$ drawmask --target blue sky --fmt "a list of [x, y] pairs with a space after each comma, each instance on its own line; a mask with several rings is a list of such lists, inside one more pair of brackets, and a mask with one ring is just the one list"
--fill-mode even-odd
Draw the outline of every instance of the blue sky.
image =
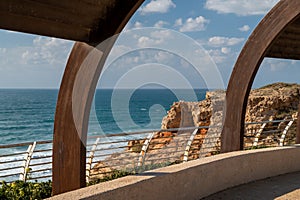
[[[125, 32], [121, 35], [112, 52], [99, 82], [99, 87], [138, 87], [152, 83], [168, 87], [218, 87], [214, 82], [222, 81], [225, 88], [237, 57], [250, 34], [262, 18], [279, 0], [191, 0], [187, 1], [179, 0], [147, 0], [135, 14], [125, 28]], [[71, 41], [1, 30], [0, 35], [0, 88], [59, 88], [66, 61], [73, 44]], [[258, 87], [270, 83], [279, 81], [290, 82], [299, 82], [298, 76], [299, 72], [298, 61], [290, 61], [275, 59], [265, 59], [255, 80], [254, 87]], [[195, 55], [197, 45], [201, 52]], [[152, 65], [156, 70], [150, 71]], [[216, 70], [218, 75], [214, 76]], [[141, 80], [146, 80], [143, 84]], [[168, 79], [173, 81], [164, 81]]]

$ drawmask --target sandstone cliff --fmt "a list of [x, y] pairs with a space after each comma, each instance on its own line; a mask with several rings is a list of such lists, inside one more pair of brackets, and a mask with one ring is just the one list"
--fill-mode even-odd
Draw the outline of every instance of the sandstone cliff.
[[[167, 129], [189, 127], [212, 126], [211, 128], [203, 128], [198, 131], [192, 144], [192, 149], [189, 154], [191, 159], [197, 158], [200, 156], [207, 156], [219, 150], [220, 142], [220, 135], [222, 127], [223, 117], [223, 111], [225, 107], [225, 91], [218, 90], [220, 91], [211, 91], [207, 92], [206, 97], [203, 101], [197, 102], [188, 102], [180, 101], [173, 104], [167, 114], [162, 121], [161, 129]], [[259, 122], [264, 121], [296, 118], [298, 106], [300, 99], [300, 85], [296, 84], [278, 83], [274, 83], [258, 89], [251, 90], [246, 111], [245, 122]], [[169, 133], [167, 138], [161, 135], [164, 134], [157, 132], [154, 137], [156, 139], [152, 141], [149, 149], [159, 149], [169, 144], [174, 136], [178, 137], [179, 133]], [[251, 146], [253, 142], [253, 129], [259, 129], [262, 124], [255, 124], [253, 125], [248, 125], [245, 134], [247, 136], [245, 139], [246, 146]], [[129, 142], [128, 150], [134, 152], [137, 144], [141, 146], [145, 140], [138, 140]], [[277, 138], [267, 138], [268, 142]], [[265, 129], [268, 129], [268, 126], [273, 126], [273, 124], [268, 124]], [[283, 128], [287, 124], [282, 124]], [[272, 137], [270, 136], [261, 136], [264, 137]]]
[[[266, 121], [270, 119], [283, 119], [286, 117], [290, 117], [297, 112], [300, 96], [300, 85], [296, 84], [278, 83], [273, 83], [275, 84], [268, 85], [261, 88], [252, 90], [249, 96], [245, 119], [246, 122], [259, 121]], [[212, 92], [207, 92], [205, 100], [198, 102], [175, 102], [171, 107], [167, 114], [163, 119], [161, 128], [163, 129], [185, 127], [214, 125], [222, 123], [222, 116], [224, 107], [225, 93], [224, 91], [214, 91]]]
[[[163, 129], [184, 127], [203, 126], [216, 126], [207, 130], [206, 136], [202, 141], [198, 142], [197, 150], [193, 153], [195, 154], [199, 153], [199, 156], [208, 156], [207, 152], [219, 151], [218, 147], [220, 144], [220, 136], [223, 117], [223, 111], [225, 107], [225, 91], [214, 91], [212, 92], [207, 92], [205, 100], [198, 102], [175, 102], [171, 107], [167, 114], [163, 119], [161, 128]], [[278, 83], [274, 83], [258, 89], [251, 90], [248, 100], [247, 108], [246, 109], [245, 122], [259, 122], [273, 120], [291, 119], [296, 117], [300, 98], [300, 85], [296, 84]], [[245, 139], [245, 146], [252, 146], [254, 137], [253, 136], [253, 129], [259, 129], [262, 124], [256, 124], [252, 125], [248, 125], [245, 134], [247, 136]], [[273, 136], [262, 135], [261, 137], [265, 137], [268, 144], [265, 141], [262, 145], [275, 145], [278, 139]], [[274, 125], [270, 123], [264, 129], [271, 129]], [[287, 125], [285, 124], [279, 124], [278, 126], [282, 129]], [[197, 134], [201, 135], [200, 130]], [[293, 141], [293, 138], [288, 139]]]
[[283, 119], [287, 117], [290, 117], [297, 112], [300, 98], [300, 85], [296, 84], [279, 83], [275, 83], [258, 89], [252, 90], [249, 97], [248, 102], [245, 118], [245, 122], [258, 121], [263, 121], [271, 119], [269, 118], [278, 119]]
[[[140, 164], [142, 158], [143, 165], [148, 166], [163, 163], [172, 163], [184, 160], [184, 156], [189, 160], [212, 155], [218, 152], [220, 147], [220, 135], [222, 127], [223, 115], [223, 110], [225, 106], [225, 91], [211, 91], [206, 93], [206, 97], [203, 101], [197, 102], [175, 102], [171, 107], [167, 114], [162, 120], [161, 129], [166, 129], [204, 126], [197, 131], [192, 143], [190, 149], [186, 149], [188, 140], [190, 139], [192, 130], [168, 131], [157, 132], [153, 135], [146, 152], [141, 151], [146, 139], [136, 140], [129, 141], [125, 152], [116, 153], [94, 166], [91, 175], [95, 174], [90, 178], [101, 178], [103, 175], [112, 173], [113, 170], [123, 170], [115, 166], [123, 166], [125, 161], [129, 163], [125, 168], [132, 168], [133, 158], [138, 157], [136, 162]], [[297, 111], [300, 100], [300, 85], [295, 84], [275, 83], [261, 88], [252, 90], [249, 96], [245, 119], [246, 122], [257, 122], [280, 119], [290, 119], [297, 116]], [[253, 146], [253, 129], [259, 130], [261, 124], [249, 125], [249, 131], [245, 131], [245, 146]], [[278, 144], [278, 137], [263, 135], [260, 137], [265, 138], [263, 145]], [[268, 123], [265, 129], [274, 128], [272, 123]], [[285, 124], [278, 124], [277, 126], [284, 130]], [[290, 141], [294, 139], [292, 134]], [[183, 152], [188, 152], [185, 156]], [[148, 156], [144, 157], [145, 153]]]

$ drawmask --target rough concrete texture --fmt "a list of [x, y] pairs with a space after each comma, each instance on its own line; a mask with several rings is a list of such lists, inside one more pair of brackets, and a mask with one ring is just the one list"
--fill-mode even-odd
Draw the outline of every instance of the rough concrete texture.
[[240, 200], [247, 200], [260, 199], [269, 200], [273, 199], [280, 200], [293, 200], [300, 199], [300, 172], [294, 172], [296, 173], [291, 173], [274, 177], [269, 178], [262, 180], [253, 182], [232, 188], [226, 190], [212, 195], [203, 199], [204, 200], [233, 200], [231, 199]]
[[293, 147], [286, 147], [234, 152], [228, 153], [200, 159], [181, 164], [171, 166], [155, 170], [135, 176], [130, 176], [92, 186], [75, 191], [52, 197], [53, 200], [60, 199], [104, 199], [108, 200], [117, 199], [131, 200], [136, 199], [141, 199], [145, 200], [156, 199], [172, 200], [177, 199], [199, 199], [223, 190], [239, 185], [262, 179], [292, 172], [300, 171], [300, 159], [299, 159], [300, 150], [299, 146]]

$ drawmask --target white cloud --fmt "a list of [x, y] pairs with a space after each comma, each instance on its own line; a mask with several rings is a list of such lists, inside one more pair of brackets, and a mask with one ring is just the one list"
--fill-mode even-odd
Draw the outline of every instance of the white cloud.
[[6, 53], [6, 50], [8, 49], [4, 48], [0, 48], [0, 53], [2, 54]]
[[139, 48], [152, 47], [154, 46], [161, 47], [161, 45], [167, 45], [169, 44], [169, 40], [173, 38], [173, 36], [172, 31], [167, 29], [151, 28], [142, 28], [144, 29], [128, 30], [127, 32], [123, 32], [118, 39], [118, 43], [116, 44], [126, 44], [125, 46], [129, 47], [132, 49]]
[[169, 53], [169, 52], [160, 51], [156, 53], [154, 57], [154, 58], [158, 63], [162, 63], [166, 61], [173, 60], [174, 60], [174, 55]]
[[140, 13], [143, 15], [150, 13], [167, 13], [171, 8], [175, 8], [176, 6], [173, 2], [172, 0], [151, 0], [148, 4], [142, 7], [141, 6]]
[[156, 22], [154, 25], [155, 28], [163, 28], [164, 26], [170, 24], [168, 22], [160, 20], [161, 21]]
[[219, 13], [232, 13], [240, 16], [255, 15], [263, 15], [267, 13], [279, 0], [207, 0], [205, 6], [206, 9], [217, 11]]
[[159, 30], [151, 32], [151, 37], [162, 40], [165, 40], [166, 38], [170, 39], [172, 36], [172, 32], [168, 30]]
[[0, 61], [1, 69], [4, 65], [15, 66], [13, 68], [17, 69], [22, 68], [29, 68], [38, 70], [48, 68], [62, 68], [65, 66], [68, 55], [72, 46], [73, 42], [65, 40], [54, 38], [38, 36], [33, 39], [33, 40], [31, 45], [26, 46], [22, 46], [7, 48], [0, 49], [1, 63]]
[[141, 22], [137, 21], [136, 23], [135, 21], [134, 28], [143, 28], [143, 24]]
[[209, 38], [208, 43], [209, 46], [219, 47], [224, 46], [233, 46], [238, 44], [244, 41], [244, 38], [239, 38], [231, 37], [233, 38], [225, 37], [216, 36]]
[[[2, 34], [11, 34], [14, 45], [5, 45], [5, 48], [0, 48], [0, 87], [34, 88], [38, 87], [57, 88], [59, 85], [70, 51], [74, 42], [65, 40], [47, 37], [40, 37], [42, 36], [24, 34], [16, 32], [7, 32], [3, 31]], [[13, 34], [19, 34], [16, 40], [13, 40]]]
[[[208, 52], [211, 57], [213, 60], [218, 66], [218, 67], [225, 68], [226, 68], [231, 71], [233, 69], [230, 67], [233, 67], [238, 56], [240, 52], [235, 51], [235, 50], [228, 47], [220, 47], [222, 48], [213, 49], [209, 49]], [[230, 76], [230, 73], [229, 74]]]
[[182, 26], [183, 22], [182, 23], [182, 18], [180, 18], [175, 21], [175, 26]]
[[142, 34], [132, 34], [132, 36], [130, 36], [134, 38], [134, 41], [132, 42], [136, 42], [137, 40], [136, 47], [139, 48], [145, 48], [149, 47], [166, 45], [168, 42], [168, 40], [172, 39], [173, 36], [171, 31], [170, 30], [162, 29], [155, 29], [152, 31], [146, 32]]
[[268, 59], [264, 62], [268, 65], [269, 65], [270, 71], [273, 72], [279, 71], [286, 70], [291, 63], [287, 61], [283, 60], [285, 61], [274, 59]]
[[231, 48], [226, 47], [222, 47], [221, 50], [222, 53], [225, 54], [229, 54], [231, 52]]
[[29, 65], [30, 63], [35, 65], [46, 64], [54, 65], [59, 64], [65, 64], [67, 57], [73, 42], [56, 38], [37, 36], [33, 41], [33, 46], [28, 48], [27, 47], [28, 55], [26, 55], [26, 61]]
[[299, 63], [299, 61], [295, 60], [291, 60], [291, 64], [294, 65]]
[[143, 23], [139, 22], [140, 21], [133, 22], [129, 21], [126, 25], [123, 30], [123, 32], [125, 32], [129, 30], [134, 29], [143, 28], [144, 27]]
[[145, 36], [141, 36], [138, 40], [138, 47], [142, 48], [152, 46], [154, 44], [159, 44], [163, 41], [160, 39], [153, 39], [149, 37]]
[[209, 50], [208, 52], [211, 57], [216, 64], [221, 64], [225, 62], [228, 58], [228, 57], [223, 54], [220, 50], [216, 49], [214, 50]]
[[238, 29], [242, 32], [246, 32], [250, 30], [250, 29], [249, 25], [245, 25], [243, 26]]
[[182, 32], [189, 32], [198, 31], [202, 31], [206, 29], [206, 25], [209, 23], [209, 20], [204, 18], [203, 16], [199, 16], [195, 18], [189, 18], [183, 23], [182, 19], [180, 18], [175, 21], [175, 26], [179, 26], [179, 31]]
[[129, 46], [117, 44], [115, 45], [114, 45], [109, 55], [108, 60], [111, 59], [115, 59], [115, 58], [120, 56], [125, 53], [133, 49]]
[[27, 50], [23, 53], [22, 54], [21, 58], [22, 56], [22, 59], [26, 59], [29, 55], [29, 51]]

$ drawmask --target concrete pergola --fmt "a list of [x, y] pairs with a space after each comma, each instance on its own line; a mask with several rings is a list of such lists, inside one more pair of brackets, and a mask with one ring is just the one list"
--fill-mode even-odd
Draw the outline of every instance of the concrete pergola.
[[[53, 195], [80, 188], [85, 186], [86, 151], [86, 142], [89, 114], [97, 82], [106, 58], [118, 36], [112, 37], [116, 34], [120, 33], [130, 18], [145, 0], [75, 0], [71, 2], [67, 0], [11, 0], [7, 1], [3, 0], [0, 4], [0, 28], [5, 29], [54, 37], [68, 39], [77, 41], [74, 46], [67, 63], [61, 84], [55, 113], [53, 148]], [[267, 15], [253, 32], [241, 53], [234, 68], [227, 90], [227, 99], [224, 127], [222, 131], [222, 152], [236, 151], [243, 148], [244, 120], [248, 96], [255, 76], [264, 57], [295, 59], [300, 59], [299, 42], [300, 44], [300, 0], [281, 0]], [[300, 142], [300, 138], [298, 133], [296, 142]], [[298, 116], [298, 127], [300, 121]]]

